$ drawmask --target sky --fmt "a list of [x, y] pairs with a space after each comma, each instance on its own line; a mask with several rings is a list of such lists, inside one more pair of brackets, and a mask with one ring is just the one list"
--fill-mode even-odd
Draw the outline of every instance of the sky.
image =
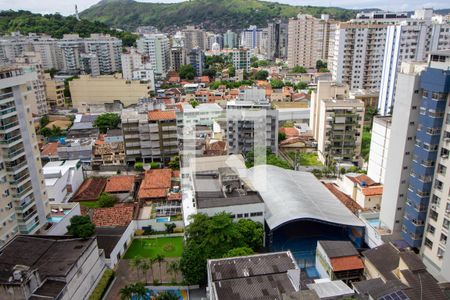
[[[412, 10], [425, 7], [431, 7], [436, 9], [443, 8], [450, 8], [450, 3], [446, 0], [386, 0], [328, 0], [321, 1], [313, 0], [278, 0], [275, 2], [297, 5], [335, 6], [354, 9], [367, 8], [377, 8], [396, 11]], [[27, 10], [39, 13], [60, 13], [64, 15], [69, 15], [74, 14], [74, 7], [76, 3], [79, 11], [83, 10], [100, 1], [98, 0], [0, 0], [0, 10]], [[183, 0], [139, 0], [139, 2], [163, 2], [167, 3], [180, 2]]]

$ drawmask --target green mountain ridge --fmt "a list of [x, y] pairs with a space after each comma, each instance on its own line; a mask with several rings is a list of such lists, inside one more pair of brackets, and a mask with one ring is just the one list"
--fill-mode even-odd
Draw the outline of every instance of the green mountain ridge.
[[268, 21], [279, 18], [286, 18], [293, 17], [300, 13], [306, 13], [318, 17], [322, 14], [328, 14], [338, 20], [347, 20], [356, 16], [357, 11], [335, 7], [298, 6], [254, 0], [194, 0], [175, 3], [160, 3], [138, 2], [131, 0], [103, 0], [81, 12], [79, 16], [90, 20], [103, 22], [113, 27], [128, 30], [134, 30], [137, 26], [148, 25], [154, 26], [162, 30], [171, 30], [188, 25], [199, 25], [208, 30], [219, 32], [223, 32], [227, 29], [239, 30], [248, 27], [249, 25], [266, 26]]

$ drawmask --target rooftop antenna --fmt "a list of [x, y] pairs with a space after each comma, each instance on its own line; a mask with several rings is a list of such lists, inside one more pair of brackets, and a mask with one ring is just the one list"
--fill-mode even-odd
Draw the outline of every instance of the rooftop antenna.
[[77, 6], [75, 3], [75, 16], [78, 21], [80, 20]]

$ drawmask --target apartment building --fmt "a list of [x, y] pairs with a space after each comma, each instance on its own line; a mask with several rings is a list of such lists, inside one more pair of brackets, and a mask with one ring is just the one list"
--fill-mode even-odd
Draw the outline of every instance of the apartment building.
[[386, 166], [385, 174], [389, 174], [389, 180], [385, 180], [384, 185], [380, 214], [380, 221], [390, 232], [395, 238], [399, 238], [402, 227], [402, 221], [407, 197], [409, 193], [408, 188], [408, 181], [411, 170], [412, 163], [415, 146], [415, 137], [418, 129], [419, 109], [422, 100], [422, 96], [420, 92], [420, 74], [427, 65], [423, 64], [402, 63], [398, 76], [398, 86], [396, 90], [396, 104], [394, 108], [392, 122], [390, 129], [390, 136], [396, 138], [390, 138]]
[[288, 32], [288, 51], [287, 55], [288, 61], [288, 65], [291, 69], [296, 66], [303, 66], [307, 68], [315, 68], [317, 60], [327, 61], [329, 54], [329, 48], [330, 38], [334, 33], [336, 25], [335, 21], [329, 19], [329, 15], [322, 15], [320, 19], [318, 19], [310, 15], [299, 14], [296, 19], [289, 19]]
[[203, 50], [207, 50], [207, 45], [206, 32], [200, 29], [195, 28], [195, 26], [186, 26], [186, 28], [182, 30], [182, 34], [183, 34], [185, 38], [184, 41], [184, 46], [188, 52], [192, 48], [198, 47]]
[[137, 48], [140, 52], [148, 57], [148, 62], [154, 71], [156, 75], [164, 77], [169, 70], [170, 60], [170, 45], [169, 40], [166, 35], [162, 34], [153, 34], [149, 35], [146, 35], [137, 40]]
[[268, 33], [266, 50], [267, 48], [267, 58], [271, 60], [276, 58], [280, 58], [285, 59], [288, 55], [288, 23], [280, 20], [276, 20], [276, 21], [268, 23], [267, 31]]
[[187, 54], [187, 63], [193, 66], [194, 69], [196, 73], [196, 76], [202, 76], [205, 60], [204, 52], [198, 47], [193, 47]]
[[100, 67], [99, 60], [97, 55], [93, 53], [82, 53], [80, 56], [80, 70], [81, 74], [87, 75], [98, 76], [100, 75]]
[[250, 70], [251, 62], [250, 64], [251, 53], [250, 49], [242, 48], [238, 49], [234, 49], [231, 51], [232, 61], [233, 65], [236, 70], [244, 70], [248, 72]]
[[64, 81], [59, 79], [51, 78], [50, 74], [46, 73], [47, 74], [44, 74], [45, 81], [44, 79], [46, 93], [47, 97], [47, 103], [48, 107], [63, 107], [65, 103], [65, 98], [64, 94], [65, 86]]
[[98, 60], [100, 74], [111, 74], [120, 71], [121, 65], [122, 41], [117, 38], [109, 36], [111, 35], [95, 34], [91, 34], [89, 38], [84, 38], [85, 48], [85, 52], [87, 53], [96, 55]]
[[32, 80], [32, 85], [35, 96], [35, 102], [30, 104], [32, 114], [40, 116], [44, 115], [48, 113], [47, 99], [45, 85], [45, 76], [41, 57], [39, 53], [35, 52], [24, 52], [21, 56], [15, 58], [15, 64], [24, 68], [26, 68], [36, 72], [36, 80]]
[[258, 146], [263, 149], [270, 148], [274, 154], [278, 152], [278, 117], [277, 110], [271, 108], [270, 102], [266, 98], [265, 89], [253, 88], [244, 89], [240, 90], [237, 98], [227, 102], [227, 139], [229, 154], [240, 154], [252, 151]]
[[230, 30], [227, 30], [223, 35], [223, 47], [229, 49], [238, 48], [239, 44], [238, 37], [237, 33], [234, 32]]
[[386, 172], [388, 155], [389, 145], [391, 134], [392, 117], [388, 116], [375, 116], [372, 126], [372, 131], [370, 147], [370, 153], [368, 165], [367, 175], [375, 181], [384, 184], [386, 176]]
[[0, 191], [2, 195], [0, 215], [1, 224], [0, 231], [0, 245], [2, 245], [17, 233], [32, 234], [41, 229], [47, 222], [46, 217], [50, 212], [47, 193], [45, 189], [44, 178], [41, 171], [42, 167], [39, 152], [38, 143], [33, 125], [30, 104], [35, 101], [32, 87], [32, 83], [36, 78], [36, 73], [25, 69], [14, 67], [1, 67], [0, 72], [0, 136], [2, 157], [0, 167], [1, 178]]
[[361, 145], [364, 122], [364, 113], [365, 111], [364, 104], [361, 100], [353, 99], [331, 99], [321, 99], [318, 112], [320, 120], [318, 124], [318, 135], [317, 142], [318, 158], [323, 164], [328, 165], [335, 163], [339, 165], [351, 165], [362, 166], [361, 151]]
[[332, 74], [332, 79], [340, 83], [346, 83], [353, 89], [379, 90], [382, 76], [384, 53], [386, 43], [387, 29], [389, 25], [397, 24], [399, 21], [407, 19], [407, 13], [372, 12], [358, 14], [356, 19], [351, 20], [347, 22], [342, 22], [337, 25], [334, 36], [332, 40], [333, 49], [330, 49], [331, 54], [328, 66]]
[[13, 33], [9, 36], [4, 36], [0, 38], [0, 63], [4, 64], [12, 61], [19, 56], [24, 52], [33, 50], [32, 46], [29, 40], [23, 36], [18, 33]]
[[450, 49], [450, 24], [442, 20], [437, 22], [433, 17], [433, 9], [421, 9], [415, 11], [415, 13], [410, 19], [404, 20], [395, 25], [388, 26], [386, 34], [386, 43], [382, 68], [382, 75], [380, 87], [379, 101], [378, 108], [381, 115], [387, 115], [392, 113], [392, 106], [396, 103], [394, 99], [397, 75], [401, 62], [416, 61], [426, 61], [429, 53], [433, 51]]
[[42, 61], [42, 66], [44, 70], [48, 70], [53, 69], [59, 70], [63, 68], [62, 58], [62, 54], [61, 50], [57, 45], [57, 40], [48, 36], [44, 35], [32, 41], [33, 51], [39, 53]]
[[241, 32], [240, 37], [240, 46], [250, 49], [261, 49], [262, 46], [263, 48], [262, 34], [263, 36], [263, 30], [254, 25], [250, 25], [248, 29], [245, 29]]
[[80, 56], [84, 51], [85, 47], [84, 42], [82, 38], [80, 38], [78, 34], [65, 34], [62, 39], [58, 41], [57, 46], [61, 49], [62, 61], [62, 70], [69, 73], [77, 73], [80, 69]]
[[107, 103], [111, 103], [116, 100], [120, 100], [124, 106], [138, 103], [139, 98], [144, 98], [149, 96], [151, 83], [142, 81], [134, 80], [130, 81], [111, 75], [106, 75], [94, 77], [87, 75], [81, 75], [80, 78], [70, 81], [69, 84], [72, 100], [73, 107], [80, 109], [83, 111], [88, 111], [90, 105], [97, 105]]

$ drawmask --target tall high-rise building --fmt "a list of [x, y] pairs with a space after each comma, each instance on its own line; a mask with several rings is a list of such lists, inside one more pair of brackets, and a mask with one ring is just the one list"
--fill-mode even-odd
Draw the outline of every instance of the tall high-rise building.
[[0, 63], [5, 64], [12, 61], [26, 51], [32, 51], [33, 49], [30, 40], [23, 36], [18, 33], [13, 33], [9, 36], [4, 36], [0, 38]]
[[182, 32], [185, 37], [185, 42], [184, 47], [186, 48], [186, 52], [193, 48], [198, 47], [203, 50], [206, 50], [207, 46], [206, 32], [200, 29], [195, 28], [195, 26], [187, 26], [186, 28], [182, 30]]
[[48, 70], [53, 69], [59, 70], [63, 68], [62, 63], [62, 54], [61, 50], [57, 45], [57, 40], [52, 38], [48, 36], [42, 36], [32, 41], [33, 51], [39, 53], [42, 61], [42, 66], [44, 70]]
[[193, 66], [196, 72], [196, 76], [202, 76], [205, 61], [205, 57], [204, 52], [198, 47], [196, 47], [192, 49], [187, 53], [187, 63]]
[[227, 30], [223, 35], [223, 47], [226, 48], [232, 49], [234, 48], [238, 48], [239, 45], [238, 40], [238, 35], [234, 32], [230, 30]]
[[99, 70], [101, 74], [109, 74], [117, 72], [121, 69], [121, 64], [122, 42], [119, 38], [112, 37], [109, 35], [95, 34], [91, 34], [89, 38], [84, 39], [85, 45], [85, 52], [88, 53], [95, 54], [97, 57], [99, 66]]
[[432, 19], [433, 9], [416, 10], [414, 15], [409, 19], [401, 21], [399, 24], [387, 26], [386, 41], [382, 70], [378, 108], [381, 115], [389, 115], [395, 102], [394, 96], [395, 94], [396, 76], [402, 62], [413, 61], [423, 61], [427, 59], [428, 54], [432, 51], [450, 49], [450, 24], [442, 22], [438, 23]]
[[30, 83], [36, 79], [36, 73], [14, 67], [2, 67], [0, 71], [0, 109], [2, 113], [0, 119], [0, 136], [2, 156], [0, 166], [1, 179], [0, 184], [0, 192], [2, 196], [0, 202], [0, 220], [3, 224], [0, 228], [0, 244], [4, 244], [17, 233], [34, 234], [46, 224], [46, 218], [50, 211], [47, 194], [45, 188], [36, 134], [33, 125], [30, 107], [30, 101], [34, 101], [34, 94]]
[[165, 76], [169, 69], [170, 63], [170, 45], [169, 40], [166, 35], [162, 34], [153, 34], [149, 35], [146, 35], [137, 40], [137, 47], [140, 52], [148, 57], [148, 61], [153, 69], [157, 76]]
[[239, 48], [241, 49], [235, 49], [231, 50], [231, 54], [232, 60], [233, 65], [236, 70], [244, 70], [248, 72], [250, 69], [250, 64], [251, 52], [249, 49], [243, 48]]
[[288, 23], [280, 20], [276, 20], [278, 21], [268, 23], [268, 28], [267, 47], [266, 45], [267, 53], [267, 58], [271, 60], [275, 58], [287, 58], [288, 48]]
[[392, 118], [389, 116], [375, 116], [373, 121], [372, 128], [370, 148], [370, 153], [367, 172], [367, 175], [376, 182], [384, 184], [386, 176], [387, 161], [388, 155], [389, 145], [391, 134], [391, 130]]
[[84, 53], [80, 54], [80, 70], [82, 74], [87, 75], [89, 74], [93, 76], [98, 76], [101, 74], [99, 60], [97, 55], [93, 53]]
[[250, 25], [248, 29], [243, 30], [240, 35], [240, 46], [250, 49], [260, 49], [262, 46], [262, 29], [254, 25]]
[[80, 38], [78, 34], [65, 34], [61, 40], [58, 40], [58, 46], [61, 50], [62, 60], [62, 70], [69, 73], [77, 73], [80, 69], [80, 55], [84, 52], [85, 46], [82, 38]]
[[291, 69], [296, 66], [303, 66], [307, 68], [315, 68], [317, 60], [321, 60], [326, 61], [329, 56], [329, 45], [330, 37], [334, 32], [336, 24], [335, 22], [329, 19], [328, 15], [322, 15], [321, 19], [318, 19], [309, 15], [300, 14], [295, 18], [289, 20], [288, 31], [288, 51], [287, 55], [288, 59], [288, 65]]
[[[420, 253], [427, 268], [439, 281], [450, 281], [450, 250], [447, 250], [448, 245], [447, 241], [449, 233], [450, 221], [450, 200], [449, 196], [450, 186], [450, 83], [450, 50], [431, 53], [428, 67], [421, 75], [422, 101], [420, 107], [420, 120], [413, 165], [410, 180], [412, 190], [405, 216], [404, 224], [408, 233], [410, 228], [414, 228], [413, 218], [423, 221], [423, 212], [427, 212], [426, 223], [417, 233], [424, 235]], [[430, 163], [434, 162], [433, 166], [427, 167], [422, 164]], [[415, 215], [410, 214], [410, 209], [415, 209]]]
[[387, 31], [388, 26], [407, 19], [408, 15], [404, 13], [373, 12], [371, 13], [358, 14], [356, 19], [340, 23], [336, 27], [335, 33], [330, 44], [334, 47], [328, 51], [332, 52], [328, 66], [335, 81], [348, 84], [352, 90], [356, 89], [379, 90], [382, 74], [383, 62]]

